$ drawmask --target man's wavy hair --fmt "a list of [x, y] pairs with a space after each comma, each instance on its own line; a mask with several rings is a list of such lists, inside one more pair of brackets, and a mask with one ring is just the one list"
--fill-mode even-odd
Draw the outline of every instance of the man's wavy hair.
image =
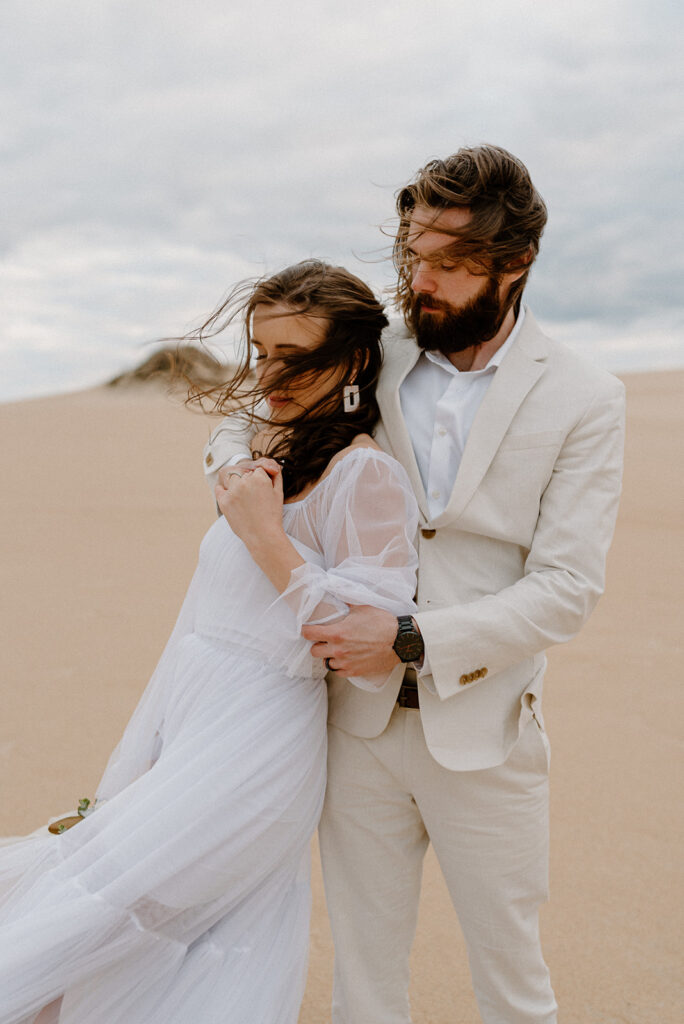
[[[304, 386], [326, 377], [339, 383], [311, 409], [303, 409], [295, 419], [271, 429], [266, 454], [282, 463], [285, 498], [292, 497], [320, 478], [331, 458], [362, 433], [372, 434], [380, 415], [374, 391], [382, 362], [381, 333], [388, 323], [383, 306], [365, 283], [345, 269], [309, 258], [269, 277], [241, 282], [200, 328], [187, 337], [202, 343], [236, 322], [242, 323], [242, 348], [240, 361], [230, 381], [210, 389], [191, 388], [189, 400], [204, 406], [207, 397], [213, 402], [212, 412], [241, 416], [254, 425], [269, 426], [267, 411], [259, 413], [260, 403], [270, 392], [286, 392], [292, 383]], [[326, 320], [327, 326], [321, 343], [312, 349], [280, 355], [278, 374], [269, 374], [267, 388], [255, 381], [252, 371], [254, 352], [252, 326], [255, 309], [259, 306], [285, 306], [285, 312], [274, 312], [274, 317], [301, 314]], [[359, 405], [353, 412], [343, 411], [343, 384], [354, 383], [359, 387]]]
[[531, 266], [538, 253], [540, 240], [547, 218], [547, 210], [542, 198], [535, 188], [523, 163], [503, 148], [490, 145], [462, 148], [444, 160], [434, 159], [419, 171], [413, 181], [397, 192], [396, 207], [400, 222], [393, 249], [393, 260], [398, 276], [395, 298], [407, 324], [412, 301], [411, 278], [411, 255], [407, 252], [410, 215], [418, 205], [436, 213], [454, 207], [467, 208], [472, 215], [466, 226], [452, 233], [454, 241], [441, 252], [444, 258], [465, 262], [469, 270], [493, 278], [526, 266], [526, 272], [510, 287], [505, 307], [518, 309]]

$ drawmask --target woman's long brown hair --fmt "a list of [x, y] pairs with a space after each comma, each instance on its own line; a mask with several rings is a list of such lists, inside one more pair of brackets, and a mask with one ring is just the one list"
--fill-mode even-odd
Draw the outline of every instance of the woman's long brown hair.
[[[200, 328], [187, 337], [201, 342], [214, 337], [240, 318], [242, 322], [242, 353], [236, 372], [228, 383], [205, 390], [191, 389], [189, 401], [203, 404], [209, 398], [213, 411], [241, 417], [258, 426], [269, 427], [264, 453], [282, 462], [285, 497], [290, 499], [320, 478], [332, 457], [361, 433], [372, 434], [380, 415], [374, 391], [382, 360], [380, 334], [388, 323], [383, 307], [366, 284], [346, 270], [314, 259], [300, 262], [268, 278], [238, 285]], [[301, 314], [323, 319], [328, 323], [322, 341], [317, 347], [278, 357], [282, 368], [276, 373], [269, 373], [267, 389], [250, 380], [253, 354], [252, 323], [256, 306], [287, 306], [285, 314], [278, 311], [273, 315]], [[266, 412], [258, 406], [268, 393], [285, 391], [294, 380], [302, 387], [326, 375], [340, 383], [312, 408], [284, 424], [270, 426]], [[357, 384], [360, 402], [353, 412], [343, 411], [343, 385]]]

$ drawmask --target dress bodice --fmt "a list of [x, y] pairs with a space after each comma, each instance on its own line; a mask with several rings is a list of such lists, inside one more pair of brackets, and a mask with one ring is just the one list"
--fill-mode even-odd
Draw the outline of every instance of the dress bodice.
[[284, 505], [283, 521], [286, 532], [306, 562], [294, 572], [288, 589], [282, 596], [255, 563], [242, 541], [233, 533], [223, 516], [206, 533], [200, 548], [194, 632], [227, 646], [238, 646], [272, 662], [288, 666], [288, 674], [322, 675], [321, 662], [308, 656], [309, 643], [300, 636], [303, 622], [328, 621], [346, 614], [349, 604], [374, 604], [399, 614], [412, 611], [417, 558], [412, 543], [416, 525], [415, 500], [403, 469], [390, 456], [374, 449], [358, 448], [345, 455], [313, 490], [300, 500]]

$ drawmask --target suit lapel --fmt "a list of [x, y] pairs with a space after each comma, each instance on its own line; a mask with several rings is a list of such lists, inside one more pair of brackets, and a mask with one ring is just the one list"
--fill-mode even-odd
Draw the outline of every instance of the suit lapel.
[[410, 335], [383, 338], [385, 357], [376, 395], [380, 409], [386, 437], [385, 447], [404, 467], [410, 480], [421, 513], [425, 521], [429, 516], [427, 499], [419, 469], [416, 461], [413, 445], [402, 412], [400, 400], [400, 388], [401, 384], [420, 356], [420, 350]]
[[545, 339], [528, 309], [521, 333], [497, 369], [491, 384], [477, 412], [470, 431], [454, 486], [447, 507], [432, 523], [436, 528], [450, 522], [461, 514], [481, 482], [515, 415], [530, 390], [544, 372], [548, 347]]

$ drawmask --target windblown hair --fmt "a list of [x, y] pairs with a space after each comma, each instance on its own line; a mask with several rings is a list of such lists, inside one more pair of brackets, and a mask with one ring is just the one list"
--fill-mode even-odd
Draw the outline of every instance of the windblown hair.
[[[282, 464], [285, 497], [293, 497], [320, 478], [332, 457], [361, 433], [372, 434], [380, 415], [374, 391], [382, 361], [381, 332], [388, 323], [383, 306], [366, 284], [343, 268], [312, 259], [295, 264], [270, 277], [241, 283], [191, 337], [201, 342], [216, 335], [241, 318], [242, 322], [242, 350], [239, 365], [232, 379], [225, 384], [208, 390], [191, 389], [189, 401], [213, 400], [212, 411], [241, 416], [265, 428], [261, 435], [269, 439], [259, 446], [264, 454], [276, 459]], [[268, 387], [262, 387], [250, 378], [254, 351], [252, 329], [254, 310], [259, 306], [287, 306], [286, 312], [276, 311], [274, 317], [302, 314], [328, 321], [322, 342], [314, 349], [279, 355], [280, 371], [268, 375]], [[259, 403], [270, 393], [286, 392], [293, 381], [304, 387], [327, 377], [341, 383], [315, 405], [287, 423], [272, 426]], [[343, 410], [343, 385], [353, 383], [359, 387], [359, 407], [349, 414]]]
[[514, 156], [502, 148], [490, 145], [463, 149], [443, 160], [435, 159], [419, 170], [414, 180], [397, 193], [396, 206], [400, 221], [393, 249], [393, 261], [399, 277], [394, 299], [408, 324], [411, 305], [411, 261], [407, 243], [411, 214], [416, 206], [426, 207], [436, 215], [440, 211], [455, 207], [467, 208], [472, 215], [467, 225], [452, 233], [455, 240], [442, 251], [445, 258], [464, 261], [471, 272], [497, 278], [502, 274], [526, 267], [525, 273], [510, 287], [505, 307], [518, 309], [531, 266], [538, 253], [540, 240], [547, 218], [547, 210], [542, 198], [533, 185], [526, 167]]

